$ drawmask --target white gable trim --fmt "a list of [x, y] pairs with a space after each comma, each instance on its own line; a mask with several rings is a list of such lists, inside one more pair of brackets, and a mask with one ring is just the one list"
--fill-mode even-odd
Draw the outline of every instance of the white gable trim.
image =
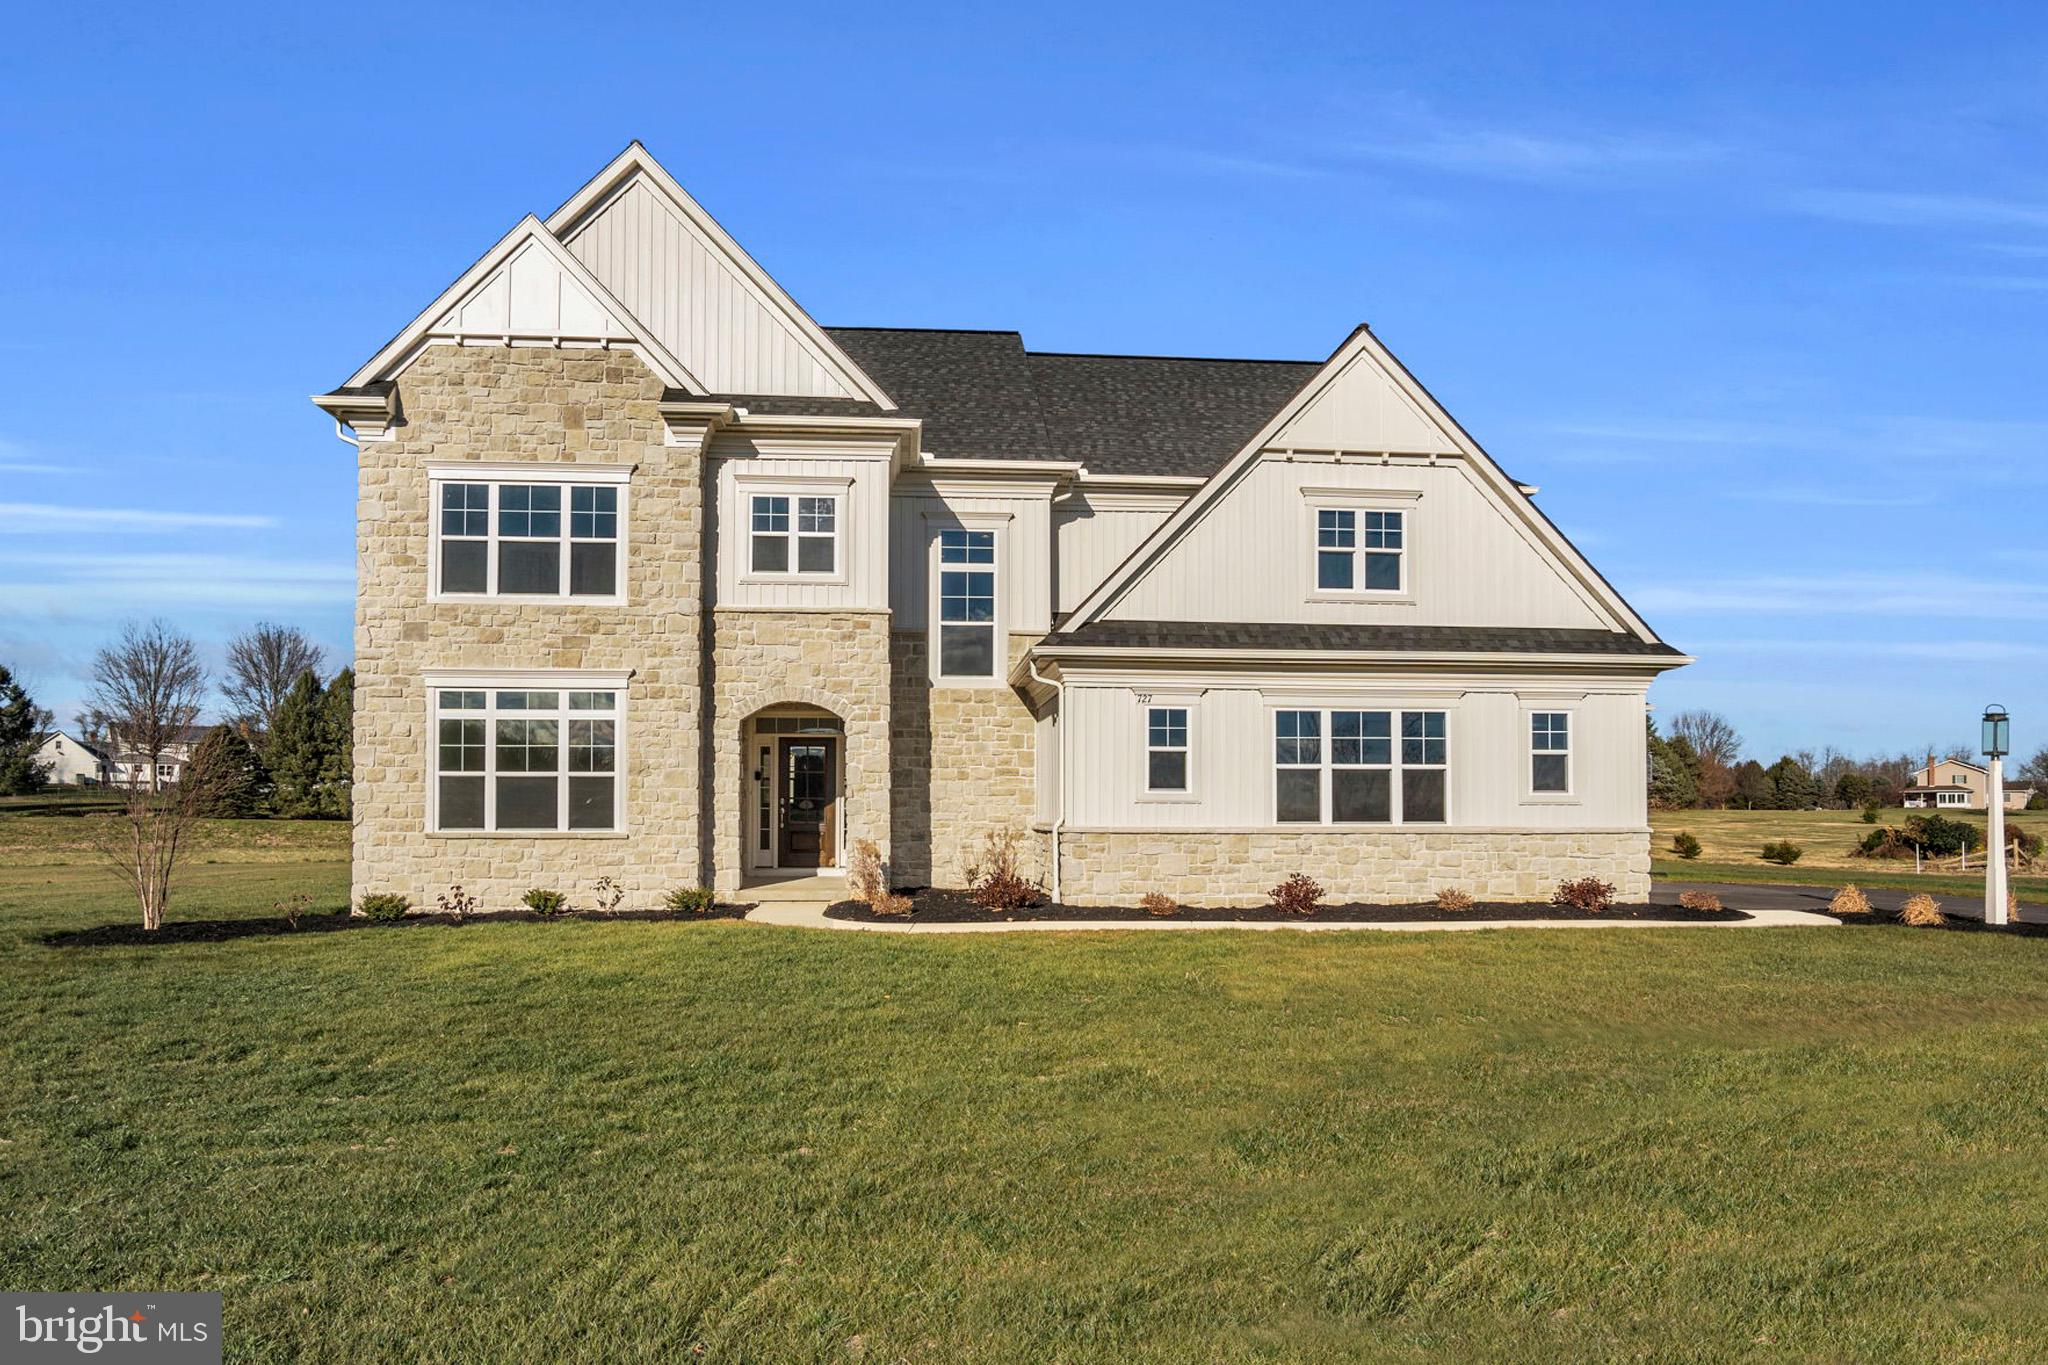
[[[1160, 526], [1078, 606], [1061, 630], [1072, 631], [1100, 617], [1272, 448], [1281, 433], [1362, 355], [1378, 364], [1399, 388], [1402, 396], [1446, 441], [1442, 452], [1463, 456], [1483, 487], [1494, 493], [1497, 507], [1564, 570], [1568, 580], [1586, 597], [1606, 611], [1618, 625], [1653, 643], [1662, 641], [1477, 443], [1364, 324], [1360, 325], [1312, 378], [1222, 469]], [[1388, 456], [1397, 452], [1358, 452]], [[1399, 452], [1432, 455], [1438, 452]]]
[[547, 218], [546, 228], [567, 243], [613, 199], [637, 178], [643, 179], [668, 200], [687, 222], [735, 267], [761, 298], [803, 342], [806, 350], [844, 385], [886, 411], [895, 411], [895, 403], [722, 227], [636, 139], [588, 183]]
[[427, 307], [413, 321], [348, 379], [343, 387], [355, 387], [388, 379], [406, 367], [422, 348], [437, 341], [470, 342], [496, 339], [507, 344], [521, 340], [560, 343], [564, 336], [528, 337], [513, 333], [467, 333], [447, 321], [531, 243], [551, 257], [555, 265], [596, 302], [609, 324], [605, 335], [580, 339], [604, 344], [614, 339], [639, 351], [666, 385], [702, 395], [704, 387], [561, 243], [537, 218], [529, 214]]

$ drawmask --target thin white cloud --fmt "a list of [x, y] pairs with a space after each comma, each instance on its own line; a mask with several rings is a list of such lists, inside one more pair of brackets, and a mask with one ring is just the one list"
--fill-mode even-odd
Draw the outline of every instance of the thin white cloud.
[[2035, 292], [2048, 291], [2048, 277], [2015, 275], [1977, 275], [1952, 277], [1950, 282], [1964, 287], [2002, 292]]
[[181, 512], [146, 509], [98, 507], [78, 507], [31, 503], [0, 503], [0, 534], [30, 532], [143, 532], [199, 529], [262, 528], [276, 525], [275, 518], [255, 515]]
[[7, 461], [0, 460], [0, 474], [58, 474], [74, 472], [70, 467], [45, 463]]
[[1579, 441], [1625, 446], [1647, 445], [1837, 453], [1859, 457], [1910, 457], [2023, 456], [2033, 463], [2048, 440], [2048, 420], [1977, 418], [1956, 416], [1877, 415], [1828, 421], [1647, 416], [1614, 420], [1555, 422], [1540, 429]]
[[1856, 509], [1902, 509], [1929, 506], [1937, 500], [1931, 493], [1872, 494], [1822, 488], [1790, 487], [1738, 487], [1727, 490], [1726, 496], [1733, 500], [1763, 503], [1780, 506]]
[[1915, 227], [2048, 227], [2048, 203], [1969, 195], [1859, 190], [1810, 190], [1793, 195], [1791, 206], [1809, 216], [1874, 226]]
[[182, 608], [254, 610], [348, 605], [354, 599], [354, 566], [348, 562], [200, 553], [80, 552], [55, 559], [46, 555], [0, 552], [0, 618], [60, 619], [135, 614]]
[[2034, 621], [2048, 620], [2048, 588], [1999, 578], [1946, 574], [1814, 574], [1787, 576], [1694, 577], [1681, 582], [1648, 583], [1629, 592], [1630, 600], [1642, 611], [1675, 614], [1738, 612], [1746, 614], [1910, 618]]
[[1460, 127], [1436, 122], [1415, 128], [1412, 133], [1353, 144], [1348, 151], [1366, 159], [1418, 165], [1446, 172], [1519, 180], [1585, 179], [1620, 173], [1697, 165], [1722, 159], [1727, 150], [1715, 141], [1685, 136], [1598, 133], [1569, 135], [1499, 128]]
[[1716, 641], [1688, 641], [1688, 651], [1702, 657], [1710, 653], [1784, 655], [1805, 658], [1849, 657], [1894, 659], [1975, 664], [2015, 663], [2020, 664], [2048, 661], [2048, 645], [1985, 639], [1945, 640], [1840, 640], [1732, 639]]

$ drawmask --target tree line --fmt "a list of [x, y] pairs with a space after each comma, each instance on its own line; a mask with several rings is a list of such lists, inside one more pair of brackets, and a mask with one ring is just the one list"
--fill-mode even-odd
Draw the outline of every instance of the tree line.
[[[1832, 747], [1785, 754], [1770, 764], [1744, 757], [1742, 736], [1726, 718], [1712, 711], [1692, 710], [1674, 715], [1662, 733], [1653, 718], [1648, 723], [1648, 787], [1650, 803], [1654, 809], [1772, 809], [1853, 808], [1902, 805], [1913, 772], [1926, 765], [1927, 752], [1856, 758]], [[2048, 805], [2048, 745], [2015, 765], [2007, 781], [2035, 783], [2037, 805]], [[1977, 763], [1983, 761], [1966, 746], [1953, 746], [1935, 756]]]

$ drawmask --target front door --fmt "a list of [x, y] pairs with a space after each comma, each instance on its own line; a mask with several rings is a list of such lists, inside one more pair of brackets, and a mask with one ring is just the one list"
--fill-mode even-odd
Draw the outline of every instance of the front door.
[[824, 868], [836, 865], [837, 789], [837, 741], [829, 737], [782, 738], [777, 773], [779, 812], [778, 865], [785, 868]]

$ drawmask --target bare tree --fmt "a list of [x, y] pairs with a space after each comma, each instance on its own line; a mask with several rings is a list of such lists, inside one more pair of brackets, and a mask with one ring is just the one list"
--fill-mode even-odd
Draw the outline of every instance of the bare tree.
[[222, 687], [232, 718], [254, 734], [259, 745], [272, 733], [279, 707], [301, 673], [321, 674], [324, 654], [298, 627], [262, 622], [234, 638], [228, 646], [228, 678]]
[[1685, 738], [1701, 758], [1714, 764], [1732, 769], [1741, 759], [1742, 739], [1732, 724], [1718, 713], [1704, 710], [1690, 710], [1675, 715], [1669, 724], [1672, 736]]
[[173, 874], [191, 822], [204, 807], [211, 778], [200, 764], [187, 764], [181, 779], [166, 793], [157, 775], [159, 757], [196, 719], [210, 683], [192, 641], [158, 620], [145, 627], [129, 624], [118, 642], [99, 651], [93, 666], [93, 710], [105, 717], [110, 736], [147, 758], [147, 783], [130, 769], [121, 814], [91, 819], [87, 827], [98, 851], [137, 894], [145, 931], [159, 928], [169, 901]]

